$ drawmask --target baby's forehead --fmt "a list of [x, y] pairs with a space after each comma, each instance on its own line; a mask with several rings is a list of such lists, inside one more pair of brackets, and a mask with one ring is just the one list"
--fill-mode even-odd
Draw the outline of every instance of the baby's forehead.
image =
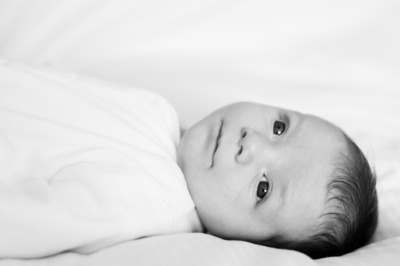
[[344, 136], [343, 131], [339, 127], [325, 119], [321, 117], [312, 114], [308, 114], [296, 112], [296, 113], [302, 117], [301, 119], [306, 123], [308, 131], [312, 131], [307, 133], [312, 134], [313, 134], [315, 129], [316, 129], [321, 132], [320, 133], [325, 135], [333, 140], [336, 140], [337, 144], [343, 144], [345, 139]]
[[[300, 204], [300, 198], [305, 201], [300, 205], [309, 206], [313, 206], [317, 205], [323, 208], [324, 200], [328, 192], [328, 185], [335, 167], [336, 159], [340, 154], [346, 154], [346, 141], [342, 130], [331, 123], [321, 118], [311, 115], [301, 114], [301, 121], [294, 125], [293, 130], [299, 132], [292, 132], [294, 137], [288, 136], [289, 142], [287, 153], [288, 160], [282, 159], [288, 163], [281, 165], [287, 169], [279, 169], [282, 174], [282, 179], [287, 178], [291, 183], [287, 192], [294, 195], [289, 196], [291, 202], [296, 202]], [[321, 195], [317, 197], [317, 192]]]

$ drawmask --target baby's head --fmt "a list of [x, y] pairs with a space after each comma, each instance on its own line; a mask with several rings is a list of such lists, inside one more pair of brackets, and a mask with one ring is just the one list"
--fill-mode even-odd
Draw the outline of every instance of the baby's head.
[[345, 254], [367, 243], [376, 228], [377, 220], [377, 200], [374, 174], [361, 151], [339, 128], [320, 118], [284, 109], [253, 103], [236, 103], [217, 110], [186, 131], [181, 141], [178, 151], [178, 162], [186, 178], [190, 194], [194, 201], [201, 221], [209, 233], [227, 239], [238, 239], [274, 247], [298, 250], [315, 258]]

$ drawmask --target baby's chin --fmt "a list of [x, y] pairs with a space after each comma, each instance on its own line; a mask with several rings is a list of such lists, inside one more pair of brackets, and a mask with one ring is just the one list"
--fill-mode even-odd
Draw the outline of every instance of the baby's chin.
[[182, 152], [183, 154], [182, 148], [183, 150], [182, 145], [183, 147], [182, 141], [180, 141], [177, 149], [177, 163], [183, 173], [185, 174], [184, 167], [184, 162]]
[[182, 138], [186, 132], [188, 130], [182, 127], [180, 127], [180, 139], [182, 139]]
[[177, 152], [177, 163], [180, 168], [184, 174], [184, 176], [187, 170], [188, 164], [189, 163], [191, 158], [190, 147], [190, 141], [188, 141], [188, 137], [187, 135], [188, 131], [186, 130], [181, 136], [180, 142], [178, 143]]

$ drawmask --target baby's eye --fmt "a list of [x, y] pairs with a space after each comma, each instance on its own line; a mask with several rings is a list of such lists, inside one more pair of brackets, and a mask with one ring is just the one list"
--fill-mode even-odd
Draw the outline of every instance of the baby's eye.
[[278, 120], [274, 122], [273, 129], [273, 134], [280, 136], [281, 135], [285, 132], [286, 126], [284, 122]]
[[265, 197], [268, 193], [270, 188], [270, 185], [268, 181], [264, 175], [258, 185], [257, 190], [257, 196], [260, 200]]

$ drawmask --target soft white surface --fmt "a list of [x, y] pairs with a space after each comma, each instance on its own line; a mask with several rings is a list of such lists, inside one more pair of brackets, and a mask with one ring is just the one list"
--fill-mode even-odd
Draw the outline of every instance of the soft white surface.
[[398, 253], [400, 246], [400, 237], [387, 240], [377, 244], [373, 244], [351, 254], [340, 257], [327, 258], [314, 261], [302, 254], [297, 252], [263, 247], [240, 241], [227, 241], [205, 234], [178, 234], [174, 235], [152, 237], [120, 244], [89, 255], [82, 255], [74, 253], [66, 253], [47, 258], [34, 260], [0, 260], [0, 265], [11, 266], [45, 266], [74, 265], [78, 266], [95, 265], [117, 265], [121, 266], [136, 265], [146, 266], [159, 265], [191, 265], [195, 266], [214, 265], [223, 266], [244, 265], [309, 266], [334, 266], [399, 265], [400, 261]]
[[[167, 96], [178, 110], [186, 124], [190, 124], [222, 104], [243, 99], [267, 101], [279, 105], [292, 106], [291, 97], [297, 103], [294, 107], [320, 112], [316, 106], [303, 103], [310, 93], [321, 106], [337, 103], [322, 95], [328, 90], [338, 90], [338, 99], [349, 91], [354, 93], [377, 90], [391, 94], [399, 88], [400, 50], [400, 33], [398, 29], [400, 22], [400, 2], [396, 0], [354, 0], [350, 1], [290, 0], [276, 1], [254, 0], [212, 0], [196, 1], [174, 0], [170, 1], [156, 0], [101, 0], [0, 0], [0, 55], [5, 58], [44, 64], [110, 79], [158, 91]], [[286, 97], [276, 101], [272, 91], [287, 91]], [[305, 95], [300, 98], [292, 92], [297, 91]]]
[[[400, 138], [400, 30], [400, 2], [396, 0], [356, 0], [352, 1], [288, 0], [281, 1], [247, 0], [164, 1], [158, 0], [115, 1], [75, 0], [63, 1], [47, 0], [0, 0], [0, 57], [42, 64], [150, 89], [165, 95], [177, 109], [183, 123], [188, 126], [221, 105], [240, 100], [253, 100], [320, 115], [342, 127], [361, 147], [377, 168], [380, 202], [380, 220], [374, 244], [344, 257], [322, 260], [317, 263], [336, 265], [400, 265], [400, 247]], [[16, 263], [55, 265], [95, 263], [99, 265], [115, 263], [160, 264], [205, 265], [204, 260], [210, 265], [244, 265], [259, 258], [266, 263], [289, 265], [315, 265], [314, 261], [298, 259], [297, 253], [283, 251], [276, 253], [268, 249], [245, 243], [238, 247], [230, 242], [199, 235], [176, 235], [130, 242], [84, 257], [74, 254], [66, 254], [39, 261], [0, 261], [4, 264]]]
[[70, 74], [29, 67], [24, 65], [0, 61], [0, 165], [0, 257], [27, 258], [48, 256], [68, 250], [85, 253], [92, 252], [124, 241], [157, 235], [201, 231], [201, 227], [182, 172], [176, 162], [176, 151], [180, 133], [176, 113], [170, 104], [154, 93], [89, 79]]

